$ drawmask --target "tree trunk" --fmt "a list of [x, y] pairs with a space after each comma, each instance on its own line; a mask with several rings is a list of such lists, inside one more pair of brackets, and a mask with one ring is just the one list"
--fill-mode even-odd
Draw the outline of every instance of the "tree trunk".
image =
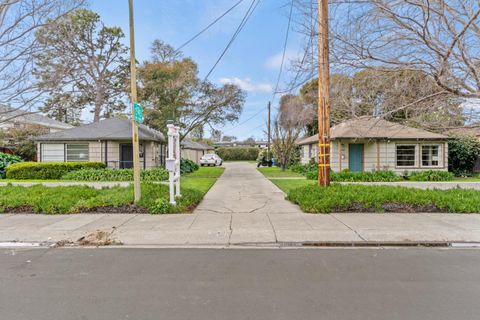
[[95, 101], [94, 118], [94, 122], [99, 122], [103, 104], [104, 104], [104, 97], [102, 84], [98, 84], [97, 87], [95, 94]]

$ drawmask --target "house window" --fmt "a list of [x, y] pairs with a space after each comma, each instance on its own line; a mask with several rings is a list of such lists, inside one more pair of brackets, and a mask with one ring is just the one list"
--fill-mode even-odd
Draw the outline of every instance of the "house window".
[[439, 145], [422, 145], [422, 166], [438, 166], [439, 164], [439, 149], [440, 149]]
[[89, 145], [87, 144], [67, 144], [66, 147], [66, 161], [69, 162], [89, 161]]
[[416, 145], [397, 145], [396, 148], [396, 166], [401, 167], [415, 167], [415, 163]]
[[65, 160], [64, 155], [64, 144], [41, 144], [41, 161], [44, 162], [62, 162]]

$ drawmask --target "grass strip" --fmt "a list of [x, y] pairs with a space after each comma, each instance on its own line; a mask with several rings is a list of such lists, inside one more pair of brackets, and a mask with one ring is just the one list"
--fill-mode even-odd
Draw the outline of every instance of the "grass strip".
[[439, 212], [462, 213], [480, 213], [480, 190], [456, 189], [440, 190], [436, 189], [430, 190], [391, 186], [378, 186], [333, 184], [328, 188], [319, 188], [314, 181], [294, 180], [271, 180], [287, 194], [287, 199], [299, 205], [303, 211], [313, 213], [350, 212]]

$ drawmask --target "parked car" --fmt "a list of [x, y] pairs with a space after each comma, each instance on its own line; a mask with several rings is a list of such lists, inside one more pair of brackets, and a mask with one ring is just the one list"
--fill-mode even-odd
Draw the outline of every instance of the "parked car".
[[208, 166], [218, 166], [222, 165], [223, 161], [217, 154], [204, 154], [200, 159], [200, 165], [203, 166], [207, 165]]

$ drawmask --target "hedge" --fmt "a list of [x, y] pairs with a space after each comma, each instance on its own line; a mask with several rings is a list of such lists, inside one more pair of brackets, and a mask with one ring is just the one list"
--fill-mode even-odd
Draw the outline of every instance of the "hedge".
[[241, 147], [231, 147], [229, 148], [220, 148], [216, 149], [217, 155], [225, 161], [256, 161], [258, 157], [260, 149], [251, 147], [247, 148]]
[[422, 171], [412, 172], [408, 175], [408, 180], [415, 181], [449, 181], [453, 180], [454, 176], [454, 174], [450, 172], [444, 171], [424, 170], [426, 171]]
[[15, 163], [21, 162], [22, 160], [19, 156], [3, 153], [0, 152], [0, 179], [4, 179], [5, 177], [5, 171], [8, 166]]
[[60, 179], [67, 173], [73, 171], [90, 168], [91, 169], [101, 169], [105, 168], [105, 164], [101, 162], [19, 162], [8, 166], [6, 170], [6, 177], [9, 179], [16, 179], [20, 180], [33, 179], [47, 180], [52, 179]]
[[[66, 180], [83, 181], [133, 181], [133, 169], [117, 169], [119, 170], [111, 169], [82, 169], [80, 170], [72, 171], [65, 174], [62, 179]], [[163, 168], [153, 168], [151, 169], [141, 170], [141, 181], [163, 181], [168, 179], [168, 172]]]

